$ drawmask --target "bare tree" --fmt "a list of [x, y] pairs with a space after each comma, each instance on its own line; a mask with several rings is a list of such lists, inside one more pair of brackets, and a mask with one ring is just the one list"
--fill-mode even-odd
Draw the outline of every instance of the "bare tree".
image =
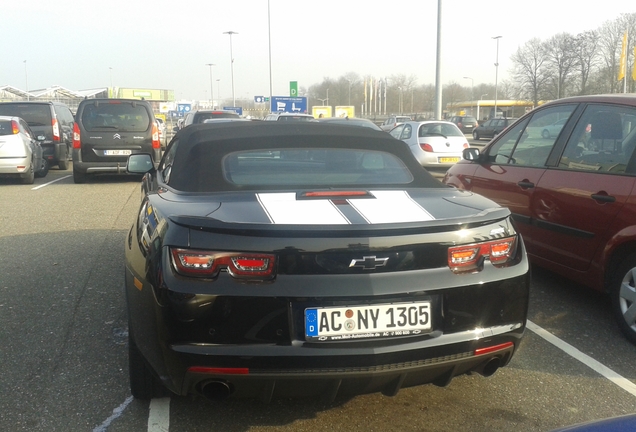
[[545, 65], [547, 58], [545, 46], [539, 38], [533, 38], [521, 47], [519, 47], [517, 51], [511, 58], [513, 65], [513, 72], [514, 78], [517, 83], [517, 92], [518, 98], [523, 99], [532, 100], [536, 107], [540, 99], [541, 91], [550, 77]]
[[546, 63], [545, 66], [549, 70], [552, 77], [553, 87], [551, 90], [552, 95], [551, 99], [558, 99], [569, 93], [566, 87], [572, 87], [570, 79], [577, 71], [578, 58], [575, 46], [575, 38], [571, 35], [567, 33], [559, 33], [550, 38], [545, 44]]
[[599, 57], [598, 44], [599, 44], [598, 31], [586, 31], [576, 36], [574, 48], [577, 60], [579, 85], [577, 93], [581, 95], [588, 94], [588, 83], [591, 74], [597, 70]]

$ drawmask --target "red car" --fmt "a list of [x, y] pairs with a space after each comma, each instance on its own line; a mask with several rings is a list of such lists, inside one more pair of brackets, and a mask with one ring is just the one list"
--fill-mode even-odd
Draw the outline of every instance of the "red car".
[[[619, 327], [629, 340], [636, 344], [636, 151], [636, 96], [614, 94], [566, 98], [547, 103], [523, 116], [480, 151], [476, 148], [464, 149], [463, 160], [451, 167], [443, 180], [446, 184], [486, 196], [511, 210], [516, 226], [523, 236], [531, 262], [544, 267], [591, 288], [608, 293]], [[556, 124], [566, 118], [559, 130], [546, 135], [542, 133], [547, 126]]]

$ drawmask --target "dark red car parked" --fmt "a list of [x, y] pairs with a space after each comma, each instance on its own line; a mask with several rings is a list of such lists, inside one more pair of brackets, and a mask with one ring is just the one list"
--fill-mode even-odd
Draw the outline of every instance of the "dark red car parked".
[[[443, 180], [446, 184], [487, 196], [511, 211], [518, 230], [522, 233], [531, 261], [594, 289], [609, 293], [613, 310], [620, 328], [629, 340], [636, 343], [636, 151], [636, 96], [615, 94], [566, 98], [545, 104], [522, 117], [480, 151], [475, 148], [465, 149], [462, 160], [449, 169]], [[547, 125], [553, 125], [563, 119], [567, 119], [557, 133], [541, 134]]]

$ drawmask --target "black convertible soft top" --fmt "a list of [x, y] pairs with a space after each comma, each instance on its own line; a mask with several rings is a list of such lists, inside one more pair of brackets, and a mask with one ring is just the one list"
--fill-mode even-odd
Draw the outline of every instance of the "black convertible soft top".
[[[390, 153], [402, 160], [413, 176], [413, 181], [404, 187], [440, 188], [446, 187], [422, 168], [411, 152], [407, 144], [390, 136], [388, 133], [357, 126], [330, 125], [316, 122], [237, 122], [209, 123], [193, 125], [183, 129], [177, 133], [171, 146], [177, 145], [173, 160], [169, 185], [176, 190], [191, 192], [234, 189], [223, 176], [221, 167], [223, 158], [229, 153], [244, 150], [298, 149], [319, 149], [336, 148], [379, 151]], [[203, 189], [193, 188], [193, 184], [206, 185]]]

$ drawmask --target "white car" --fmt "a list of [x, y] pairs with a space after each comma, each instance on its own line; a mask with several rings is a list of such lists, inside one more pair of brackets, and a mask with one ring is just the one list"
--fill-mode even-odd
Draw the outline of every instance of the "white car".
[[469, 144], [465, 136], [455, 124], [447, 121], [408, 121], [397, 126], [389, 132], [393, 137], [406, 142], [409, 146], [412, 152], [421, 165], [426, 168], [448, 168], [457, 162], [462, 159], [462, 155], [463, 149], [468, 148]]
[[35, 137], [28, 125], [22, 118], [9, 116], [0, 116], [0, 176], [8, 176], [21, 178], [22, 183], [27, 184], [34, 184], [34, 177], [44, 177], [48, 172], [48, 163], [42, 156], [42, 149], [40, 143]]

